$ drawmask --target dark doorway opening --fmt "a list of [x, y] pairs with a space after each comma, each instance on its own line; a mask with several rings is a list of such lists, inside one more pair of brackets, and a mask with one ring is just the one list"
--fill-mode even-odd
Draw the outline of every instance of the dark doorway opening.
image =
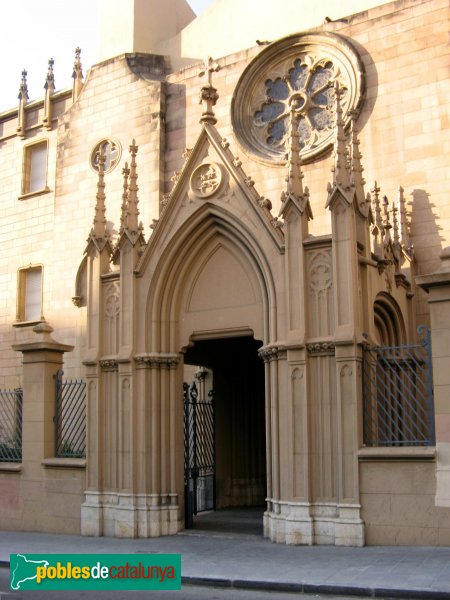
[[263, 344], [247, 336], [206, 340], [198, 340], [185, 352], [185, 364], [208, 369], [206, 390], [213, 389], [214, 403], [214, 454], [215, 458], [214, 473], [215, 507], [218, 512], [206, 516], [186, 516], [186, 527], [201, 527], [201, 520], [210, 522], [219, 520], [225, 509], [235, 509], [239, 507], [260, 507], [262, 513], [264, 509], [266, 493], [265, 393], [264, 378], [264, 364], [258, 355], [258, 349]]

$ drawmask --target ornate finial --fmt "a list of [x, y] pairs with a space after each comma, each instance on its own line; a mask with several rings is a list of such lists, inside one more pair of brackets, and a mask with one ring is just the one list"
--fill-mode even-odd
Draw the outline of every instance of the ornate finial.
[[389, 218], [389, 203], [388, 199], [386, 195], [384, 195], [382, 200], [383, 210], [383, 220], [384, 238], [384, 242], [385, 248], [391, 240], [391, 236], [390, 231], [392, 227]]
[[375, 216], [371, 230], [374, 237], [374, 252], [379, 255], [383, 255], [383, 249], [382, 245], [383, 235], [384, 230], [381, 213], [381, 206], [379, 194], [380, 190], [375, 180], [372, 190], [371, 188], [371, 195], [372, 196], [368, 195], [368, 202], [370, 206], [370, 198], [372, 201], [372, 213], [368, 214], [374, 214]]
[[138, 151], [138, 147], [133, 139], [129, 149], [131, 155], [131, 159], [129, 175], [128, 200], [128, 204], [126, 229], [131, 232], [138, 232], [139, 228], [138, 215], [139, 217], [138, 203], [139, 203], [137, 194], [138, 190], [137, 181], [138, 177], [136, 167], [136, 155]]
[[384, 227], [391, 227], [391, 225], [389, 221], [389, 201], [386, 195], [384, 195], [382, 199], [383, 211], [383, 215], [384, 219], [383, 224]]
[[299, 116], [296, 112], [293, 104], [290, 113], [290, 127], [288, 139], [287, 165], [286, 190], [281, 196], [282, 204], [279, 215], [284, 215], [289, 202], [293, 202], [302, 215], [306, 209], [307, 218], [312, 220], [312, 212], [309, 203], [309, 192], [307, 188], [303, 189], [303, 185], [302, 181], [304, 177], [301, 168], [301, 164], [299, 138], [298, 128], [299, 122]]
[[21, 100], [28, 100], [29, 96], [28, 95], [27, 76], [27, 72], [24, 68], [21, 75], [22, 75], [21, 83], [19, 88], [19, 92], [18, 99]]
[[394, 204], [392, 208], [393, 231], [393, 241], [395, 245], [400, 245], [399, 243], [400, 239], [399, 234], [398, 219], [397, 217], [398, 209]]
[[349, 114], [351, 119], [351, 136], [350, 159], [351, 181], [351, 185], [361, 192], [364, 198], [364, 192], [363, 187], [365, 182], [362, 176], [363, 168], [361, 162], [362, 155], [359, 150], [360, 142], [358, 138], [358, 132], [356, 123], [357, 117], [357, 111], [351, 110]]
[[377, 183], [375, 180], [374, 185], [371, 191], [372, 191], [372, 199], [375, 215], [375, 224], [381, 233], [383, 226], [381, 215], [381, 207], [379, 195], [380, 189], [377, 185]]
[[400, 216], [400, 239], [402, 247], [405, 250], [409, 253], [411, 249], [410, 232], [406, 208], [406, 202], [404, 196], [404, 190], [402, 186], [398, 186], [398, 200]]
[[219, 97], [217, 90], [212, 83], [212, 74], [219, 71], [220, 69], [219, 65], [209, 56], [204, 62], [203, 68], [200, 69], [198, 73], [200, 77], [207, 75], [207, 83], [201, 88], [200, 95], [200, 104], [203, 104], [203, 111], [200, 122], [207, 122], [213, 124], [217, 122], [213, 109]]
[[287, 184], [287, 192], [299, 197], [303, 195], [303, 186], [302, 181], [304, 176], [301, 170], [301, 164], [299, 140], [298, 128], [299, 122], [299, 115], [296, 114], [294, 106], [291, 106], [290, 117], [290, 124], [288, 157], [288, 172], [286, 180]]
[[75, 48], [75, 58], [72, 76], [73, 80], [73, 85], [72, 98], [74, 102], [77, 99], [81, 91], [83, 84], [83, 75], [81, 61], [80, 57], [81, 51], [80, 47]]
[[121, 209], [120, 228], [119, 232], [122, 233], [124, 229], [127, 225], [128, 205], [128, 179], [130, 174], [130, 170], [128, 167], [128, 163], [126, 162], [124, 167], [122, 171], [124, 178], [123, 187], [122, 202]]
[[343, 112], [341, 104], [341, 99], [344, 91], [339, 87], [339, 82], [335, 80], [334, 92], [336, 104], [336, 117], [335, 134], [336, 138], [334, 156], [334, 174], [333, 181], [334, 185], [339, 185], [344, 189], [348, 189], [350, 184], [347, 167], [347, 154], [345, 132], [345, 127], [343, 117]]
[[48, 69], [45, 83], [44, 87], [45, 91], [44, 104], [44, 109], [43, 124], [46, 129], [51, 129], [52, 113], [52, 103], [51, 99], [54, 93], [55, 87], [53, 67], [54, 63], [54, 59], [50, 58], [48, 62]]
[[18, 118], [17, 129], [17, 133], [21, 138], [25, 137], [26, 122], [26, 118], [25, 107], [28, 100], [27, 73], [25, 69], [22, 72], [22, 77], [18, 95], [19, 103]]
[[104, 180], [105, 164], [106, 157], [105, 156], [101, 145], [98, 154], [98, 178], [96, 199], [95, 212], [92, 231], [91, 230], [91, 235], [98, 240], [99, 239], [106, 239], [108, 236], [106, 226], [106, 208], [105, 201], [106, 197], [104, 192], [105, 186]]
[[50, 58], [48, 62], [48, 68], [46, 80], [44, 87], [47, 90], [52, 89], [50, 90], [54, 91], [54, 71], [53, 73], [54, 59]]

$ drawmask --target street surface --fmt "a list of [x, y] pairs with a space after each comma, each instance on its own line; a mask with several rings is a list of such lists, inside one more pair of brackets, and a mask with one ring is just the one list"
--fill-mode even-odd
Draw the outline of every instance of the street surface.
[[317, 600], [359, 600], [354, 596], [309, 595], [294, 593], [283, 593], [241, 590], [228, 588], [212, 588], [187, 585], [180, 591], [122, 591], [118, 592], [104, 591], [49, 591], [45, 593], [45, 599], [42, 591], [35, 591], [13, 592], [9, 590], [9, 568], [0, 568], [0, 600], [136, 600], [259, 600]]

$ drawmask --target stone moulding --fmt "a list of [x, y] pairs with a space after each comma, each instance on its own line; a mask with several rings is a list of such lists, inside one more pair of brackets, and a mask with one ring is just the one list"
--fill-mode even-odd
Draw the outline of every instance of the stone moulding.
[[285, 358], [287, 349], [285, 345], [269, 344], [271, 345], [264, 346], [259, 349], [258, 352], [259, 357], [265, 362], [270, 362], [281, 358]]
[[319, 343], [311, 343], [307, 344], [308, 354], [317, 356], [318, 355], [334, 355], [335, 351], [335, 344], [332, 342], [323, 342]]
[[231, 105], [231, 119], [235, 134], [244, 151], [265, 164], [285, 164], [286, 141], [289, 133], [289, 117], [292, 106], [299, 117], [299, 127], [300, 155], [303, 162], [311, 161], [331, 147], [334, 140], [335, 115], [332, 87], [336, 80], [344, 92], [342, 103], [345, 127], [350, 123], [350, 111], [360, 112], [363, 101], [365, 82], [363, 65], [355, 49], [344, 37], [330, 33], [308, 33], [292, 35], [270, 44], [247, 66], [238, 82]]
[[107, 371], [114, 371], [118, 370], [118, 361], [114, 359], [106, 359], [98, 361], [102, 370]]
[[180, 358], [178, 354], [172, 353], [154, 353], [152, 354], [148, 354], [136, 355], [134, 358], [137, 368], [153, 368], [168, 367], [172, 368], [176, 367], [180, 363]]

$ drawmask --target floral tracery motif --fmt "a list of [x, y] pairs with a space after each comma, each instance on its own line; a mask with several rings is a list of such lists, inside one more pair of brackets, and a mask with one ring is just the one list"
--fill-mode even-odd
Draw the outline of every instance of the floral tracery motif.
[[[260, 109], [254, 112], [254, 124], [259, 130], [256, 135], [261, 138], [262, 142], [276, 148], [285, 148], [289, 131], [290, 114], [292, 107], [299, 117], [299, 124], [298, 128], [300, 149], [309, 149], [313, 148], [329, 135], [335, 123], [332, 83], [339, 78], [339, 69], [327, 58], [316, 59], [310, 55], [302, 55], [286, 66], [286, 73], [273, 79], [269, 78], [264, 82], [266, 98]], [[345, 94], [345, 82], [339, 81]], [[343, 100], [345, 104], [345, 95]]]
[[293, 108], [298, 118], [298, 125], [300, 154], [303, 161], [312, 160], [330, 147], [334, 141], [335, 113], [334, 84], [337, 80], [343, 93], [341, 103], [345, 125], [350, 122], [350, 111], [360, 112], [364, 93], [364, 68], [355, 48], [344, 38], [336, 34], [326, 33], [293, 34], [271, 44], [259, 53], [244, 71], [237, 85], [232, 104], [232, 121], [234, 132], [243, 149], [265, 163], [285, 164], [289, 132], [290, 114]]
[[100, 150], [101, 148], [105, 157], [105, 173], [111, 172], [118, 163], [121, 157], [121, 145], [117, 140], [111, 139], [104, 139], [96, 144], [91, 153], [90, 165], [97, 172], [99, 168], [99, 157]]
[[117, 282], [108, 285], [105, 292], [105, 313], [108, 318], [115, 318], [119, 314], [120, 308], [119, 286]]

